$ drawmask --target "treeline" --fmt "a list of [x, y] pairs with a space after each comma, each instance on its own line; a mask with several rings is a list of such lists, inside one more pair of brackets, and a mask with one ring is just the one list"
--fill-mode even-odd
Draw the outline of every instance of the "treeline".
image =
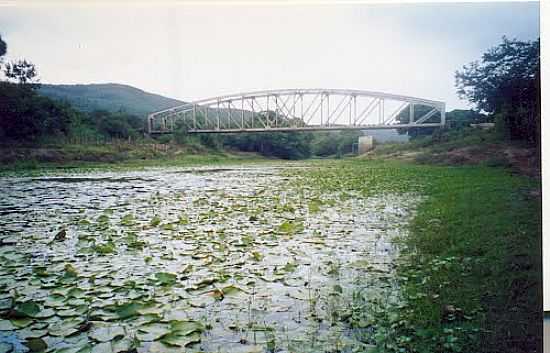
[[89, 113], [78, 111], [67, 103], [56, 101], [38, 94], [32, 86], [17, 83], [5, 82], [0, 82], [0, 139], [5, 143], [11, 144], [16, 143], [26, 143], [39, 144], [54, 141], [62, 143], [70, 140], [84, 143], [88, 141], [95, 141], [109, 139], [138, 139], [142, 137], [143, 123], [143, 118], [123, 112], [113, 113], [102, 111], [96, 111]]
[[353, 145], [358, 142], [358, 137], [363, 134], [359, 131], [304, 132], [274, 132], [252, 133], [226, 134], [221, 135], [215, 134], [209, 134], [191, 135], [186, 133], [184, 129], [178, 129], [174, 135], [174, 141], [177, 143], [190, 144], [200, 144], [209, 148], [216, 149], [226, 149], [249, 152], [255, 152], [263, 155], [286, 159], [301, 159], [313, 157], [313, 156], [324, 157], [332, 156], [339, 157], [353, 152]]

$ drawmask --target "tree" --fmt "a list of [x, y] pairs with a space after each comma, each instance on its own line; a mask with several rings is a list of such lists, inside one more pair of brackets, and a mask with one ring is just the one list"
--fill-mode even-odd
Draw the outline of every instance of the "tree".
[[502, 124], [508, 137], [513, 140], [525, 140], [533, 143], [537, 139], [540, 119], [540, 39], [525, 42], [503, 38], [502, 43], [488, 50], [482, 57], [481, 61], [475, 61], [465, 66], [455, 74], [457, 91], [460, 97], [466, 99], [475, 104], [478, 110], [486, 112], [494, 116], [498, 122]]
[[24, 59], [10, 62], [5, 65], [4, 72], [7, 78], [13, 80], [22, 85], [30, 84], [32, 87], [36, 87], [38, 83], [37, 72], [35, 65], [28, 61]]
[[34, 90], [30, 89], [26, 86], [7, 82], [0, 82], [0, 124], [0, 136], [2, 141], [37, 141], [46, 136], [66, 136], [69, 132], [71, 123], [74, 119], [75, 113], [68, 105], [54, 101], [46, 97], [40, 95]]
[[1, 34], [0, 37], [0, 63], [2, 59], [1, 58], [6, 54], [7, 50], [7, 46], [6, 42], [2, 40]]

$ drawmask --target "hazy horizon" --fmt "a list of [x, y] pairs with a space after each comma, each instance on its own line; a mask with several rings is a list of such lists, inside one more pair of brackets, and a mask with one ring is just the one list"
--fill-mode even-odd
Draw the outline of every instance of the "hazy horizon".
[[282, 88], [349, 88], [400, 94], [445, 101], [448, 109], [469, 108], [467, 102], [458, 98], [454, 84], [454, 72], [465, 64], [478, 59], [487, 49], [500, 43], [502, 36], [524, 40], [533, 40], [539, 37], [539, 3], [492, 3], [480, 3], [317, 5], [199, 5], [194, 4], [124, 5], [92, 5], [4, 6], [0, 15], [0, 34], [8, 45], [7, 59], [26, 58], [37, 65], [41, 82], [48, 84], [116, 83], [129, 85], [150, 92], [185, 101], [238, 92]]

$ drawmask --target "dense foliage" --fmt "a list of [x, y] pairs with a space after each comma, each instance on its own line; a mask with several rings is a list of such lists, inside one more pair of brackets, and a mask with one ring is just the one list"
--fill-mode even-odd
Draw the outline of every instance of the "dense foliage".
[[5, 55], [7, 51], [7, 45], [6, 43], [2, 38], [0, 34], [0, 59], [1, 61], [1, 57]]
[[46, 141], [62, 142], [72, 140], [80, 143], [117, 138], [119, 139], [136, 138], [140, 137], [143, 126], [143, 119], [123, 112], [112, 113], [104, 111], [96, 111], [89, 113], [77, 111], [65, 102], [59, 102], [38, 94], [32, 85], [0, 82], [0, 136], [4, 142], [10, 143], [17, 142], [36, 144]]
[[68, 105], [53, 101], [45, 97], [40, 96], [33, 90], [27, 86], [5, 82], [0, 82], [0, 137], [4, 140], [33, 142], [46, 135], [51, 135], [56, 136], [69, 134], [70, 124], [75, 118], [76, 112], [69, 107]]
[[501, 124], [505, 137], [515, 140], [525, 140], [529, 142], [536, 142], [540, 125], [540, 40], [526, 42], [515, 40], [510, 40], [504, 37], [502, 43], [483, 54], [481, 61], [475, 61], [463, 67], [461, 71], [456, 71], [456, 85], [459, 95], [476, 104], [477, 108], [494, 116], [497, 123]]

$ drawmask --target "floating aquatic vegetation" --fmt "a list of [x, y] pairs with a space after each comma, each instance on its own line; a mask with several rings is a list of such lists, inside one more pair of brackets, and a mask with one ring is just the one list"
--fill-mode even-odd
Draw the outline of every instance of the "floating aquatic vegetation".
[[[11, 213], [1, 221], [0, 274], [0, 346], [17, 353], [27, 350], [66, 353], [113, 352], [179, 352], [183, 351], [270, 352], [279, 349], [298, 352], [317, 351], [338, 343], [341, 347], [364, 347], [345, 330], [351, 314], [352, 296], [358, 278], [389, 276], [393, 249], [389, 240], [403, 232], [397, 225], [406, 223], [408, 211], [416, 199], [389, 194], [378, 197], [367, 197], [349, 190], [325, 192], [303, 178], [303, 173], [294, 173], [284, 168], [239, 168], [210, 172], [172, 173], [164, 169], [82, 177], [78, 184], [45, 178], [18, 184], [11, 179], [0, 180], [6, 191], [2, 205], [20, 205], [29, 209], [28, 213]], [[7, 341], [5, 333], [14, 335], [13, 341]]]

